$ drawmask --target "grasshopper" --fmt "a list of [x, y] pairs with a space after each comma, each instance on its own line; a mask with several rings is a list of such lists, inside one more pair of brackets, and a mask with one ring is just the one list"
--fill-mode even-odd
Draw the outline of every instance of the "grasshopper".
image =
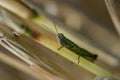
[[98, 55], [94, 54], [93, 54], [82, 48], [77, 45], [73, 42], [63, 35], [63, 33], [59, 33], [55, 24], [54, 22], [54, 25], [57, 33], [57, 37], [58, 43], [59, 43], [61, 47], [57, 49], [59, 50], [64, 47], [65, 47], [70, 50], [77, 54], [78, 56], [78, 65], [80, 62], [80, 56], [83, 57], [88, 60], [92, 62], [94, 62], [97, 58]]

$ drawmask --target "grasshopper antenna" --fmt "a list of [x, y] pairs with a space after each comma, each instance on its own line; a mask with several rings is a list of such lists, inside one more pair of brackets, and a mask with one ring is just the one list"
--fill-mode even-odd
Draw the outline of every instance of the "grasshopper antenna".
[[59, 33], [56, 26], [55, 22], [53, 22], [55, 29], [57, 34], [59, 34]]

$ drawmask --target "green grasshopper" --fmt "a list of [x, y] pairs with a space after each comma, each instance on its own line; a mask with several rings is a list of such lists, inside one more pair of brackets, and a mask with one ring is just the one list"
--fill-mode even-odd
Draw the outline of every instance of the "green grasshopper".
[[80, 56], [81, 56], [90, 61], [93, 62], [96, 60], [98, 55], [94, 54], [93, 54], [82, 48], [81, 48], [73, 42], [67, 38], [61, 33], [59, 33], [55, 24], [54, 22], [54, 24], [57, 34], [57, 39], [61, 47], [57, 49], [59, 50], [64, 47], [65, 47], [70, 50], [77, 54], [78, 56], [78, 65], [80, 61]]

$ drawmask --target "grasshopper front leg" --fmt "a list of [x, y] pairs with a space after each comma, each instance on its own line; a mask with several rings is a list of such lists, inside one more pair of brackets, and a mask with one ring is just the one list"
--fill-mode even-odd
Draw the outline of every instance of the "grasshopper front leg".
[[58, 50], [62, 49], [64, 46], [62, 46], [58, 48]]
[[78, 65], [80, 62], [80, 54], [78, 57]]
[[58, 42], [60, 46], [58, 49], [59, 50], [63, 48], [64, 47], [63, 42], [59, 39], [61, 38], [57, 38]]

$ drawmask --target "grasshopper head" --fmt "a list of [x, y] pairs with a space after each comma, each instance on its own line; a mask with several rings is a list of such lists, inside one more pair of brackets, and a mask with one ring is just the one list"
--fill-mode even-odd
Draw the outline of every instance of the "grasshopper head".
[[59, 33], [58, 36], [59, 39], [63, 38], [65, 36], [61, 33]]
[[63, 44], [63, 41], [62, 41], [64, 37], [65, 36], [61, 33], [58, 33], [57, 38], [57, 40], [60, 46], [64, 45]]

